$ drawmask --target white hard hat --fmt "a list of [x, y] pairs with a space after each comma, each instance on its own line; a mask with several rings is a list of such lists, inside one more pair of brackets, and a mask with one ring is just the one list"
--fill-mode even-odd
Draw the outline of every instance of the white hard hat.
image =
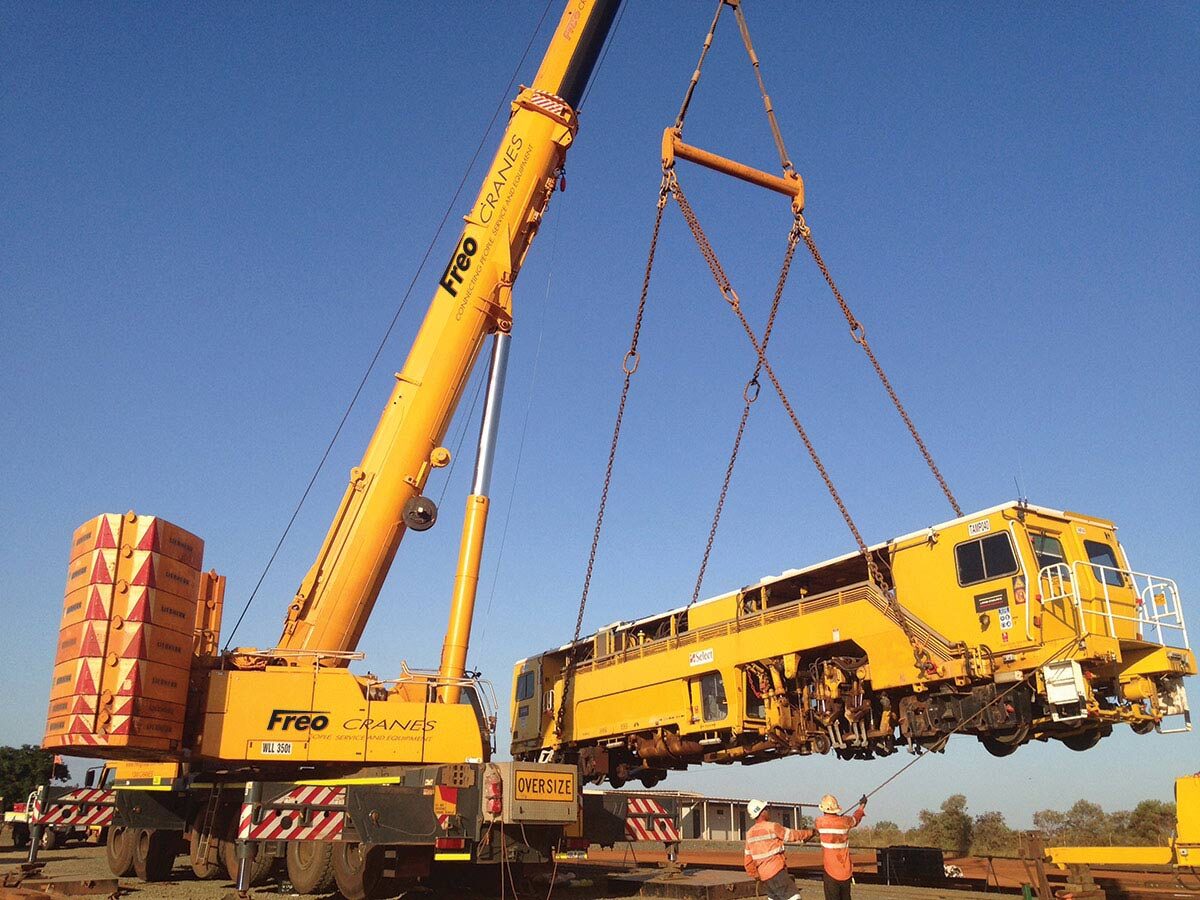
[[767, 806], [767, 802], [757, 799], [751, 799], [747, 805], [747, 811], [751, 819], [757, 819], [759, 816]]
[[832, 794], [827, 794], [819, 801], [819, 809], [824, 813], [833, 815], [837, 815], [841, 814], [842, 810], [836, 798]]

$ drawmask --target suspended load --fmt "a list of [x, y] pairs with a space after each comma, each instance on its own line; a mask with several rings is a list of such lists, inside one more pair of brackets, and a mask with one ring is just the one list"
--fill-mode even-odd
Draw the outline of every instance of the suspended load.
[[1191, 729], [1183, 678], [1197, 673], [1174, 580], [1132, 570], [1111, 521], [1015, 502], [965, 516], [868, 548], [869, 561], [860, 552], [787, 572], [714, 598], [601, 629], [589, 637], [516, 663], [512, 704], [513, 758], [578, 761], [585, 776], [619, 785], [636, 778], [651, 786], [672, 770], [706, 762], [755, 763], [794, 754], [833, 753], [844, 759], [878, 757], [900, 749], [941, 751], [952, 734], [974, 735], [995, 755], [1005, 756], [1031, 740], [1058, 740], [1073, 750], [1086, 750], [1124, 723], [1137, 733]]

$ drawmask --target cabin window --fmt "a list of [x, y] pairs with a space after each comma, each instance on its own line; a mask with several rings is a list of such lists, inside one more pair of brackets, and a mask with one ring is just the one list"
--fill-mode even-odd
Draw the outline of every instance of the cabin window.
[[703, 675], [700, 681], [703, 716], [705, 721], [718, 721], [726, 718], [728, 711], [727, 699], [720, 671]]
[[1045, 533], [1033, 532], [1030, 536], [1033, 549], [1039, 570], [1051, 565], [1066, 564], [1066, 558], [1061, 542], [1057, 537]]
[[1111, 586], [1123, 587], [1125, 582], [1121, 573], [1113, 570], [1119, 568], [1115, 553], [1112, 547], [1104, 543], [1085, 539], [1084, 545], [1089, 561], [1094, 564], [1093, 572], [1097, 580]]
[[535, 678], [535, 672], [529, 671], [521, 674], [518, 678], [516, 689], [516, 700], [518, 703], [530, 699], [534, 696]]
[[1014, 551], [1008, 534], [1004, 532], [961, 544], [955, 546], [955, 555], [959, 585], [965, 586], [1016, 573], [1019, 569]]

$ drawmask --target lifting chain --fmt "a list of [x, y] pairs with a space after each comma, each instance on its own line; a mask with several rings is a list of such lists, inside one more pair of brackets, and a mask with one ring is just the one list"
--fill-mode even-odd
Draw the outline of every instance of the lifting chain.
[[624, 378], [609, 451], [594, 530], [572, 640], [564, 661], [562, 694], [555, 720], [555, 734], [561, 736], [564, 732], [566, 710], [575, 667], [575, 659], [602, 529], [624, 414], [633, 376], [636, 372], [640, 362], [639, 343], [650, 282], [664, 212], [675, 178], [673, 170], [664, 171], [659, 194], [642, 286], [632, 331], [629, 348], [623, 358], [622, 367]]
[[[741, 307], [740, 301], [698, 219], [676, 179], [671, 179], [670, 189], [707, 264], [722, 295], [737, 317], [753, 347], [761, 370], [765, 371], [789, 418], [805, 446], [812, 461], [856, 542], [865, 562], [870, 580], [886, 599], [896, 621], [910, 643], [917, 669], [924, 674], [936, 667], [914, 633], [894, 593], [885, 582], [876, 560], [870, 551], [792, 405], [765, 353], [764, 343], [758, 340]], [[797, 216], [797, 226], [803, 222], [802, 217]]]
[[[713, 546], [750, 412], [759, 395], [761, 387], [760, 380], [762, 362], [758, 359], [752, 376], [747, 383], [743, 392], [744, 405], [706, 542], [689, 607], [697, 602]], [[802, 218], [798, 213], [789, 234], [783, 262], [762, 339], [762, 348], [765, 355], [796, 249], [801, 238]]]
[[957, 515], [962, 516], [962, 510], [921, 436], [868, 342], [865, 328], [853, 313], [832, 277], [811, 235], [811, 229], [800, 215], [801, 235], [813, 258], [840, 307], [849, 327], [852, 340], [861, 347], [869, 359], [886, 391], [910, 432], [928, 466]]

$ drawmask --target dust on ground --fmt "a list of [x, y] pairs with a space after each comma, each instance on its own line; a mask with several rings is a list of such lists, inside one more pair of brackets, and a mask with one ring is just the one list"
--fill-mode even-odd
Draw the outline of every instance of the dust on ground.
[[[170, 882], [145, 884], [134, 878], [121, 878], [122, 895], [131, 900], [222, 900], [235, 889], [228, 879], [196, 880], [184, 856], [178, 859]], [[57, 879], [110, 879], [112, 875], [108, 868], [103, 847], [76, 842], [60, 849], [39, 852], [39, 860], [46, 863], [43, 875]], [[562, 864], [558, 875], [576, 875], [575, 885], [563, 883], [555, 887], [551, 900], [614, 900], [623, 894], [613, 893], [603, 875], [605, 867], [583, 865], [574, 867]], [[861, 900], [995, 900], [996, 893], [984, 894], [959, 890], [918, 888], [860, 884], [854, 887], [855, 897]], [[403, 895], [416, 900], [447, 900], [451, 898], [501, 896], [498, 883], [494, 892], [484, 893], [457, 888], [421, 889]], [[284, 879], [274, 878], [269, 883], [254, 889], [253, 894], [263, 900], [286, 897], [296, 900], [305, 896], [294, 894]], [[519, 900], [544, 900], [549, 886], [544, 880], [540, 883], [517, 883]], [[0, 873], [15, 869], [25, 861], [26, 852], [10, 848], [0, 849]], [[799, 880], [802, 900], [823, 900], [823, 890], [820, 881]], [[506, 887], [505, 897], [514, 897], [511, 887]], [[341, 900], [335, 893], [331, 900]]]

